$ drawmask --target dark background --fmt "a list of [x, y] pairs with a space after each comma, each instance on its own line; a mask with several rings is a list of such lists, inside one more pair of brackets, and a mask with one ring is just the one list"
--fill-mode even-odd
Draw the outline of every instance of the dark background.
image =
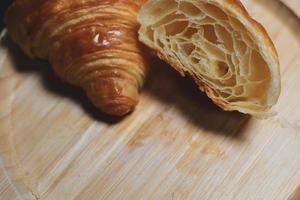
[[0, 0], [0, 30], [1, 32], [4, 27], [4, 15], [5, 11], [11, 2], [13, 0]]

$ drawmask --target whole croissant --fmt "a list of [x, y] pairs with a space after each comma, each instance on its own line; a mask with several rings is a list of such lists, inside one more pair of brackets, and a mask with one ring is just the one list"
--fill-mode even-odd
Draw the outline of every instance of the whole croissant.
[[96, 107], [109, 114], [120, 116], [132, 111], [136, 105], [138, 101], [139, 90], [142, 86], [144, 81], [147, 69], [146, 56], [143, 55], [143, 49], [137, 38], [137, 31], [139, 27], [137, 20], [137, 13], [145, 0], [15, 0], [6, 13], [6, 21], [8, 33], [15, 42], [19, 45], [26, 54], [33, 58], [48, 59], [54, 70], [59, 77], [65, 81], [83, 88], [89, 98]]

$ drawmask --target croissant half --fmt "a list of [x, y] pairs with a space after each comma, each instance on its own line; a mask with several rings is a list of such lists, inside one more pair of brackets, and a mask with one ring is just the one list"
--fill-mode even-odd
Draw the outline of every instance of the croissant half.
[[137, 18], [137, 13], [145, 0], [15, 0], [7, 12], [6, 17], [7, 30], [12, 39], [19, 45], [26, 54], [33, 58], [48, 59], [56, 73], [63, 80], [83, 88], [88, 96], [95, 106], [107, 113], [113, 115], [123, 115], [133, 110], [138, 101], [138, 93], [143, 84], [147, 69], [146, 56], [143, 55], [143, 49], [137, 38], [137, 32], [139, 25]]
[[250, 17], [243, 5], [237, 0], [149, 0], [142, 8], [139, 15], [139, 20], [142, 25], [139, 31], [139, 39], [148, 46], [156, 51], [158, 56], [167, 62], [183, 75], [190, 75], [204, 92], [218, 105], [225, 110], [237, 110], [241, 112], [256, 115], [261, 115], [265, 113], [276, 103], [280, 93], [280, 77], [278, 56], [271, 40], [265, 30], [260, 24]]

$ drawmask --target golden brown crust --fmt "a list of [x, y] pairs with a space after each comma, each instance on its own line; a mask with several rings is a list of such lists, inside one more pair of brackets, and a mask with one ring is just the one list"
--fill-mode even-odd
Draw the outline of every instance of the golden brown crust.
[[244, 6], [240, 1], [241, 0], [226, 0], [227, 3], [232, 6], [246, 18], [249, 20], [259, 33], [263, 35], [265, 42], [270, 48], [274, 57], [278, 59], [278, 54], [274, 44], [263, 25], [251, 17], [248, 12]]
[[[262, 115], [266, 112], [277, 102], [280, 92], [280, 77], [278, 56], [273, 43], [263, 26], [252, 18], [239, 0], [227, 0], [189, 1], [191, 0], [184, 1], [178, 0], [174, 1], [156, 0], [149, 0], [143, 7], [139, 16], [139, 20], [142, 25], [139, 32], [140, 34], [139, 39], [156, 52], [159, 57], [167, 62], [181, 74], [191, 76], [198, 85], [201, 90], [206, 92], [207, 95], [218, 105], [225, 110], [237, 110], [241, 112], [256, 115]], [[198, 16], [196, 7], [203, 5], [211, 5], [218, 6], [223, 12], [240, 21], [241, 25], [247, 29], [245, 31], [253, 41], [252, 43], [256, 46], [256, 51], [260, 52], [262, 62], [266, 62], [268, 69], [267, 79], [262, 81], [270, 80], [268, 84], [266, 81], [262, 88], [256, 88], [260, 93], [256, 98], [260, 101], [260, 105], [251, 105], [246, 101], [250, 101], [251, 99], [247, 97], [249, 100], [244, 97], [240, 98], [242, 102], [229, 102], [219, 97], [223, 94], [217, 92], [213, 86], [208, 84], [205, 76], [199, 75], [197, 71], [190, 69], [184, 60], [180, 59], [180, 55], [177, 51], [178, 42], [173, 49], [171, 41], [168, 45], [172, 47], [172, 52], [177, 52], [176, 55], [172, 54], [166, 50], [167, 46], [168, 40], [161, 41], [157, 43], [157, 39], [164, 37], [159, 35], [167, 34], [168, 33], [161, 30], [162, 24], [172, 24], [170, 18], [166, 17], [164, 18], [162, 13], [166, 12], [165, 16], [172, 15], [169, 13], [176, 12], [173, 18], [178, 17], [177, 22], [183, 20], [183, 16], [180, 16], [179, 12], [174, 11], [179, 9], [179, 2], [186, 2], [190, 4], [194, 3], [195, 7], [187, 5], [184, 9], [189, 9], [192, 15]], [[173, 31], [181, 28], [174, 25], [174, 29], [169, 25], [170, 30]], [[182, 38], [185, 31], [190, 29], [185, 28], [180, 37]], [[265, 96], [264, 99], [260, 100], [260, 95]], [[155, 31], [161, 31], [156, 35]], [[183, 25], [178, 22], [177, 26]], [[177, 3], [177, 7], [173, 5]], [[161, 47], [165, 45], [165, 49]], [[173, 19], [173, 25], [174, 23], [175, 19]], [[253, 85], [251, 89], [253, 91]]]
[[[269, 49], [271, 51], [269, 51], [272, 55], [274, 62], [276, 62], [275, 65], [271, 66], [275, 72], [274, 75], [278, 77], [273, 77], [273, 79], [279, 79], [277, 84], [276, 82], [274, 88], [271, 92], [270, 90], [270, 104], [267, 108], [266, 111], [270, 109], [274, 104], [276, 104], [279, 98], [281, 91], [281, 85], [279, 63], [279, 59], [277, 51], [273, 42], [263, 25], [254, 19], [250, 16], [246, 9], [240, 1], [241, 0], [227, 0], [229, 4], [230, 4], [236, 8], [245, 18], [249, 20], [249, 21], [258, 33], [262, 35], [264, 42]], [[261, 113], [254, 113], [258, 115]], [[263, 112], [262, 115], [264, 115]]]
[[107, 113], [113, 115], [123, 115], [133, 110], [138, 101], [138, 93], [143, 84], [147, 68], [146, 56], [143, 55], [143, 48], [137, 38], [137, 31], [139, 27], [136, 17], [138, 11], [144, 2], [144, 0], [67, 0], [16, 0], [8, 10], [6, 17], [6, 21], [8, 32], [12, 38], [23, 50], [27, 55], [44, 59], [48, 59], [58, 76], [62, 79], [68, 82], [83, 88], [95, 106]]

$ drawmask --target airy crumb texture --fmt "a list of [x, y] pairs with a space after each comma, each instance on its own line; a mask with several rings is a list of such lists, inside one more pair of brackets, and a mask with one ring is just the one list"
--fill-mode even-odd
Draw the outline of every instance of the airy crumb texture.
[[168, 63], [183, 75], [188, 75], [192, 76], [201, 89], [218, 105], [225, 110], [237, 110], [241, 112], [258, 116], [263, 115], [277, 102], [280, 92], [280, 77], [278, 56], [271, 40], [265, 30], [260, 24], [250, 17], [246, 10], [238, 0], [149, 0], [143, 7], [139, 15], [139, 20], [142, 25], [139, 32], [139, 39], [148, 46], [156, 51], [157, 55]]

